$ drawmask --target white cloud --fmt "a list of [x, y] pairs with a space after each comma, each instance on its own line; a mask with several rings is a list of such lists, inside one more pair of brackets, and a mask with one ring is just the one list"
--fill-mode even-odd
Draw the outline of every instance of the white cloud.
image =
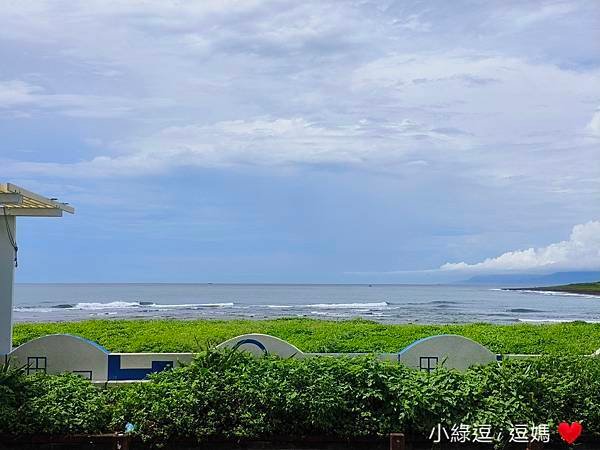
[[[0, 50], [28, 49], [4, 78], [19, 80], [0, 82], [0, 115], [11, 118], [44, 116], [59, 123], [68, 117], [116, 117], [124, 119], [97, 127], [67, 127], [91, 134], [63, 147], [87, 147], [56, 159], [41, 151], [26, 158], [23, 153], [3, 152], [4, 165], [17, 173], [57, 176], [143, 175], [174, 171], [181, 167], [268, 166], [334, 164], [400, 173], [411, 167], [414, 175], [456, 172], [475, 185], [524, 192], [531, 199], [538, 193], [566, 196], [586, 195], [588, 201], [600, 192], [597, 174], [600, 167], [600, 149], [590, 137], [599, 132], [598, 115], [590, 119], [590, 103], [597, 105], [600, 70], [592, 64], [598, 49], [589, 49], [597, 7], [593, 2], [477, 6], [465, 3], [433, 9], [393, 2], [232, 2], [210, 1], [186, 4], [156, 1], [117, 2], [94, 0], [87, 2], [13, 3], [0, 10]], [[551, 30], [568, 49], [561, 53], [555, 41], [529, 34], [535, 27], [536, 33]], [[93, 140], [107, 143], [102, 147], [85, 145]], [[578, 67], [576, 55], [585, 63]]]
[[600, 109], [598, 109], [593, 115], [591, 120], [587, 126], [587, 131], [594, 136], [600, 137]]
[[[155, 134], [130, 141], [116, 144], [125, 154], [114, 156], [99, 156], [87, 161], [72, 163], [45, 163], [5, 162], [11, 171], [20, 174], [49, 174], [70, 177], [137, 175], [160, 173], [178, 167], [280, 166], [300, 164], [328, 164], [361, 165], [377, 168], [396, 163], [408, 163], [415, 166], [412, 156], [437, 149], [446, 151], [461, 147], [464, 137], [453, 130], [447, 131], [435, 130], [424, 124], [406, 119], [399, 122], [375, 123], [365, 119], [353, 124], [335, 126], [313, 123], [302, 118], [282, 119], [259, 118], [254, 120], [223, 121], [210, 125], [175, 126], [166, 128]], [[427, 165], [426, 161], [419, 160], [419, 165]]]
[[[385, 201], [372, 220], [393, 228], [399, 242], [411, 241], [417, 267], [438, 267], [443, 261], [479, 261], [517, 246], [527, 231], [543, 227], [547, 236], [555, 236], [558, 229], [589, 220], [589, 208], [600, 200], [599, 116], [593, 112], [600, 103], [597, 29], [600, 5], [596, 0], [509, 2], [438, 2], [434, 9], [424, 2], [364, 1], [337, 2], [274, 0], [208, 0], [196, 2], [153, 0], [92, 0], [81, 2], [58, 0], [50, 2], [5, 2], [0, 9], [0, 52], [12, 63], [3, 65], [0, 86], [0, 118], [4, 121], [0, 173], [46, 183], [100, 186], [113, 181], [96, 177], [162, 175], [173, 179], [171, 194], [194, 167], [220, 169], [210, 174], [220, 177], [226, 169], [244, 173], [239, 180], [275, 173], [299, 175], [289, 166], [302, 167], [303, 182], [313, 176], [352, 177], [352, 192], [370, 192]], [[470, 230], [478, 239], [442, 238], [427, 248], [385, 218], [392, 211], [403, 211], [406, 225], [417, 224], [420, 233], [433, 233], [443, 229]], [[153, 185], [153, 178], [131, 180], [130, 184]], [[341, 188], [330, 183], [327, 195]], [[458, 276], [459, 272], [445, 271], [444, 276]], [[120, 120], [92, 120], [104, 117]]]
[[395, 19], [392, 22], [395, 26], [416, 32], [427, 32], [431, 31], [431, 22], [423, 21], [420, 14], [411, 14], [406, 17]]
[[537, 271], [575, 269], [600, 269], [600, 221], [590, 221], [590, 222], [574, 226], [568, 240], [551, 244], [545, 247], [508, 252], [494, 258], [489, 258], [481, 262], [472, 264], [464, 262], [443, 264], [440, 269], [446, 271], [473, 271], [490, 272], [521, 271], [528, 270]]
[[[581, 108], [592, 98], [597, 97], [600, 83], [600, 70], [580, 71], [567, 70], [549, 62], [536, 62], [521, 58], [461, 50], [452, 52], [392, 53], [364, 64], [353, 72], [352, 81], [355, 92], [367, 93], [382, 104], [384, 96], [389, 104], [392, 99], [405, 107], [420, 108], [430, 114], [437, 112], [448, 114], [440, 119], [447, 123], [458, 121], [467, 122], [471, 130], [480, 135], [484, 142], [506, 138], [507, 127], [521, 136], [537, 132], [556, 130], [557, 125], [562, 129], [569, 127], [571, 133], [586, 120], [587, 109]], [[576, 117], [569, 117], [565, 111], [577, 111]]]
[[84, 94], [70, 94], [48, 93], [43, 87], [20, 80], [12, 80], [4, 81], [0, 80], [0, 110], [10, 111], [14, 117], [17, 113], [26, 114], [22, 117], [30, 117], [37, 112], [44, 111], [55, 112], [63, 116], [86, 118], [102, 118], [125, 117], [141, 109], [147, 110], [153, 108], [168, 106], [172, 104], [169, 100], [153, 98], [128, 98], [109, 95], [105, 96]]
[[11, 80], [7, 81], [0, 81], [0, 108], [9, 108], [18, 105], [28, 104], [32, 102], [34, 97], [43, 89], [38, 86], [32, 85], [19, 80]]
[[[600, 70], [571, 71], [547, 62], [532, 62], [524, 59], [462, 50], [445, 53], [390, 53], [358, 66], [337, 84], [322, 84], [301, 72], [290, 82], [295, 89], [282, 92], [278, 77], [272, 77], [268, 89], [257, 90], [257, 85], [240, 77], [231, 85], [231, 73], [214, 84], [203, 84], [195, 90], [184, 89], [187, 98], [171, 97], [178, 106], [167, 111], [177, 116], [184, 112], [210, 109], [211, 115], [228, 117], [223, 120], [184, 117], [173, 120], [178, 126], [167, 126], [165, 117], [150, 117], [148, 129], [110, 145], [116, 154], [105, 149], [89, 160], [55, 165], [22, 162], [17, 169], [42, 173], [47, 166], [53, 174], [137, 175], [158, 173], [181, 167], [274, 166], [300, 164], [345, 164], [392, 171], [410, 158], [439, 166], [460, 165], [464, 176], [489, 185], [527, 184], [527, 189], [560, 192], [597, 191], [586, 180], [593, 180], [594, 161], [600, 161], [600, 148], [581, 140], [580, 131], [589, 120], [589, 98], [594, 96], [600, 83]], [[153, 103], [149, 100], [134, 101], [127, 98], [47, 94], [41, 86], [17, 82], [0, 86], [0, 107], [50, 109], [64, 115], [126, 115], [147, 118]], [[243, 106], [238, 98], [231, 100], [231, 92], [239, 92], [244, 103], [255, 102], [254, 94], [264, 94], [256, 103], [272, 111], [268, 114], [255, 114], [264, 108]], [[594, 118], [587, 127], [594, 134], [600, 119]], [[582, 166], [576, 162], [584, 159], [593, 163]], [[246, 97], [247, 88], [255, 93]]]
[[508, 8], [497, 15], [497, 19], [504, 21], [507, 25], [521, 28], [530, 26], [538, 22], [559, 18], [577, 10], [577, 6], [572, 2], [559, 1], [557, 2], [547, 2], [534, 6], [529, 10], [523, 10], [516, 8]]

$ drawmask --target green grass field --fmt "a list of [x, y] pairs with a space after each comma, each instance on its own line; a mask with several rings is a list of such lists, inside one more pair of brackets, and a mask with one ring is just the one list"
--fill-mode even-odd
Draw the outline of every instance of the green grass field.
[[306, 319], [279, 319], [262, 321], [244, 320], [215, 321], [211, 320], [98, 320], [79, 322], [16, 324], [14, 330], [14, 344], [18, 345], [45, 334], [68, 333], [81, 336], [97, 342], [114, 352], [192, 352], [201, 350], [212, 344], [217, 344], [229, 338], [246, 333], [265, 333], [284, 339], [306, 352], [396, 352], [418, 339], [437, 334], [458, 334], [471, 338], [498, 353], [516, 353], [562, 355], [580, 355], [591, 354], [600, 348], [600, 325], [579, 322], [541, 325], [527, 324], [503, 325], [481, 324], [451, 325], [385, 325], [364, 320], [342, 321], [326, 321]]

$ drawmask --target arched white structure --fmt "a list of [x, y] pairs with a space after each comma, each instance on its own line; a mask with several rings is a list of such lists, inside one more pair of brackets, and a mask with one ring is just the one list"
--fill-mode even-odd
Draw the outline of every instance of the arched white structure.
[[483, 365], [497, 361], [497, 355], [482, 345], [466, 337], [457, 335], [436, 335], [416, 341], [401, 351], [398, 355], [398, 362], [414, 369], [430, 371], [440, 366], [461, 370], [465, 370], [471, 366], [479, 364]]
[[13, 350], [8, 356], [11, 365], [19, 367], [25, 367], [28, 374], [39, 372], [58, 374], [66, 372], [76, 373], [93, 381], [106, 381], [108, 377], [108, 367], [109, 353], [105, 348], [94, 342], [77, 336], [62, 334], [55, 334], [41, 337], [27, 342]]
[[256, 356], [262, 356], [266, 354], [276, 355], [285, 358], [295, 357], [298, 358], [305, 356], [298, 348], [283, 340], [273, 336], [262, 334], [245, 334], [228, 340], [218, 345], [216, 348], [221, 349], [225, 348], [236, 349], [247, 351]]

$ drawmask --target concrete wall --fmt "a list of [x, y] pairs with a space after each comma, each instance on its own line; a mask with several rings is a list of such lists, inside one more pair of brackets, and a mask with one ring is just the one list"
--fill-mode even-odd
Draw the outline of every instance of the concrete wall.
[[[0, 357], [4, 356], [11, 352], [12, 348], [12, 313], [13, 307], [14, 263], [15, 252], [13, 247], [10, 242], [6, 227], [7, 222], [14, 238], [16, 239], [16, 216], [4, 216], [0, 207]], [[4, 361], [2, 357], [0, 361]]]
[[43, 372], [51, 374], [58, 374], [66, 372], [75, 372], [94, 381], [102, 381], [107, 379], [108, 373], [108, 351], [94, 342], [75, 336], [59, 334], [41, 337], [25, 343], [11, 352], [9, 356], [9, 360], [13, 366], [27, 366], [28, 373]]
[[76, 336], [60, 334], [45, 336], [28, 342], [13, 350], [9, 355], [9, 362], [16, 367], [25, 367], [28, 373], [43, 372], [51, 374], [58, 374], [68, 372], [77, 373], [96, 382], [135, 380], [143, 380], [151, 373], [179, 366], [183, 363], [188, 363], [193, 359], [194, 353], [111, 353], [96, 343]]
[[482, 345], [470, 339], [456, 335], [438, 335], [419, 340], [408, 346], [398, 354], [398, 362], [415, 369], [431, 371], [440, 366], [461, 370], [465, 370], [473, 365], [480, 364], [488, 364], [497, 360], [497, 356]]
[[149, 374], [176, 367], [184, 363], [189, 363], [193, 359], [194, 353], [111, 353], [108, 358], [108, 381], [139, 380], [145, 379]]
[[273, 336], [262, 334], [245, 334], [228, 340], [218, 345], [217, 349], [227, 348], [250, 352], [256, 356], [261, 356], [267, 354], [276, 355], [283, 358], [288, 358], [292, 357], [301, 358], [305, 355], [300, 350], [291, 344], [285, 341]]
[[[17, 348], [10, 355], [12, 365], [26, 366], [29, 373], [40, 371], [54, 374], [66, 372], [76, 372], [96, 382], [116, 383], [145, 380], [149, 374], [172, 368], [191, 361], [194, 357], [194, 353], [111, 353], [94, 342], [79, 337], [68, 335], [49, 335], [28, 342]], [[431, 371], [440, 366], [462, 370], [476, 364], [487, 364], [499, 360], [497, 356], [480, 344], [462, 336], [452, 335], [441, 335], [426, 338], [415, 342], [398, 353], [382, 353], [374, 355], [381, 360], [397, 362], [419, 370]], [[302, 358], [318, 356], [327, 356], [331, 357], [371, 355], [367, 353], [304, 353], [289, 343], [273, 336], [261, 334], [246, 334], [228, 340], [220, 344], [217, 349], [229, 348], [249, 352], [258, 357], [269, 354], [285, 358]], [[528, 355], [510, 355], [510, 359], [519, 359]]]

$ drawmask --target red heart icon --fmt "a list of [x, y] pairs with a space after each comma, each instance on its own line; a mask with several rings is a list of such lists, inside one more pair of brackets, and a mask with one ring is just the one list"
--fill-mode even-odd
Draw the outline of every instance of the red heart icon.
[[558, 426], [558, 431], [564, 441], [565, 441], [569, 444], [573, 444], [577, 439], [580, 435], [583, 429], [581, 424], [578, 422], [573, 422], [571, 425], [566, 422], [561, 422]]

